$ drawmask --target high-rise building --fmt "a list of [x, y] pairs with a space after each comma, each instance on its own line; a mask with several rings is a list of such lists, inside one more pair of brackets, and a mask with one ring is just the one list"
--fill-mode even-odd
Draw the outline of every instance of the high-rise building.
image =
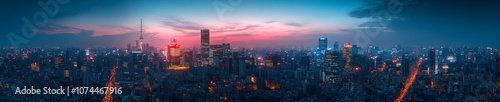
[[224, 43], [222, 44], [223, 50], [223, 58], [228, 58], [230, 54], [230, 43]]
[[176, 68], [181, 67], [181, 63], [180, 65], [181, 59], [180, 60], [181, 53], [180, 46], [181, 45], [177, 44], [177, 40], [175, 39], [174, 38], [168, 48], [169, 55], [168, 59], [169, 58], [170, 65], [168, 69], [178, 69]]
[[318, 52], [319, 51], [325, 51], [327, 47], [327, 38], [319, 38]]
[[139, 42], [140, 41], [136, 40], [135, 41], [134, 51], [138, 49], [139, 49]]
[[131, 46], [130, 42], [127, 46], [127, 50], [130, 51], [131, 51]]
[[348, 73], [352, 72], [353, 68], [352, 69], [353, 65], [352, 67], [353, 52], [352, 45], [346, 44], [345, 44], [342, 49], [342, 56], [343, 71], [347, 72]]
[[210, 47], [210, 38], [209, 29], [202, 29], [201, 32], [201, 55], [202, 65], [210, 65], [209, 63]]
[[436, 53], [436, 49], [432, 47], [429, 51], [429, 59], [428, 57], [429, 63], [429, 74], [438, 74], [437, 60]]
[[334, 50], [338, 51], [339, 49], [339, 45], [337, 41], [336, 40], [334, 44], [333, 47], [334, 45], [333, 50]]
[[132, 63], [135, 76], [136, 75], [143, 75], [144, 73], [143, 58], [142, 51], [132, 51], [132, 59], [133, 63]]
[[183, 59], [184, 57], [184, 66], [193, 66], [194, 65], [193, 62], [194, 61], [193, 58], [193, 51], [186, 51], [188, 52], [184, 52]]
[[224, 50], [223, 45], [210, 45], [210, 49], [209, 62], [210, 63], [213, 65], [215, 65], [219, 63], [219, 61], [220, 63], [222, 59], [224, 54], [225, 48]]
[[340, 55], [339, 53], [335, 51], [336, 52], [330, 52], [326, 53], [325, 62], [326, 66], [325, 70], [326, 78], [326, 83], [338, 83], [340, 80], [340, 70], [339, 55]]
[[408, 70], [410, 70], [409, 61], [409, 55], [407, 54], [403, 54], [401, 62], [401, 76], [404, 77], [408, 77], [410, 75], [410, 71]]
[[355, 55], [357, 55], [360, 48], [356, 45], [352, 45], [352, 53]]

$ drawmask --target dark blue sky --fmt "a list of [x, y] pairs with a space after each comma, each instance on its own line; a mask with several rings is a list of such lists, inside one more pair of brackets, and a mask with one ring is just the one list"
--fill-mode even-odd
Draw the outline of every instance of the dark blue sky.
[[[397, 44], [404, 46], [486, 46], [499, 47], [500, 43], [499, 38], [500, 1], [492, 0], [391, 0], [339, 0], [243, 0], [239, 2], [229, 2], [225, 0], [150, 0], [143, 1], [127, 0], [123, 1], [113, 0], [70, 0], [66, 3], [53, 1], [59, 5], [59, 11], [53, 16], [48, 15], [48, 23], [40, 26], [36, 36], [28, 38], [22, 34], [23, 22], [21, 18], [25, 17], [31, 22], [33, 15], [40, 11], [46, 13], [35, 0], [20, 1], [16, 0], [2, 0], [0, 6], [0, 45], [4, 47], [13, 45], [7, 35], [11, 32], [20, 37], [25, 38], [26, 43], [19, 44], [22, 46], [43, 46], [84, 47], [124, 47], [138, 38], [140, 18], [144, 19], [145, 42], [157, 46], [166, 46], [170, 38], [176, 38], [181, 45], [189, 47], [194, 46], [199, 46], [199, 29], [206, 28], [211, 29], [211, 43], [215, 44], [227, 42], [236, 47], [271, 47], [304, 46], [314, 48], [317, 44], [317, 37], [327, 37], [331, 45], [334, 41], [355, 43], [356, 30], [366, 33], [367, 25], [377, 25], [370, 31], [381, 30], [366, 37], [370, 41], [365, 45], [390, 46]], [[395, 6], [401, 12], [390, 12], [390, 18], [379, 18], [378, 12], [390, 9]], [[386, 25], [380, 26], [382, 20]], [[52, 0], [42, 0], [43, 3]]]

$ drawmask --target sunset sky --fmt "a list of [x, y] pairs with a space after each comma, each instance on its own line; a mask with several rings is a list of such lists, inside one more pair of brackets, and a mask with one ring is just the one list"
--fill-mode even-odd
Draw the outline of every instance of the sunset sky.
[[[341, 44], [354, 41], [353, 29], [361, 29], [360, 25], [373, 21], [373, 15], [368, 11], [377, 11], [381, 9], [386, 9], [387, 2], [377, 2], [370, 0], [244, 0], [235, 3], [224, 0], [156, 0], [151, 1], [139, 0], [96, 0], [80, 1], [72, 0], [64, 5], [59, 5], [59, 12], [53, 17], [49, 17], [48, 24], [39, 29], [38, 35], [28, 39], [28, 43], [21, 46], [32, 46], [95, 47], [99, 46], [110, 47], [124, 47], [129, 43], [133, 44], [139, 37], [140, 25], [140, 19], [143, 19], [144, 35], [144, 42], [157, 46], [166, 46], [171, 38], [175, 38], [183, 46], [191, 47], [200, 45], [200, 29], [206, 28], [211, 30], [211, 44], [228, 43], [236, 47], [274, 47], [303, 46], [316, 47], [318, 37], [327, 37], [329, 45], [338, 40]], [[370, 45], [389, 46], [396, 44], [411, 46], [460, 46], [467, 45], [498, 46], [500, 42], [496, 41], [499, 37], [497, 26], [499, 14], [497, 1], [487, 2], [476, 2], [469, 0], [441, 0], [437, 1], [431, 0], [413, 0], [409, 3], [404, 0], [397, 0], [403, 2], [404, 9], [401, 13], [394, 15], [389, 24], [379, 35], [370, 38]], [[5, 3], [0, 6], [1, 13], [8, 16], [1, 16], [0, 40], [0, 46], [12, 46], [7, 36], [10, 31], [21, 35], [21, 30], [23, 23], [20, 19], [24, 16], [30, 19], [36, 11], [43, 11], [35, 0], [31, 2], [25, 1], [21, 2], [13, 0], [9, 3]], [[220, 16], [216, 7], [225, 7], [231, 9]]]

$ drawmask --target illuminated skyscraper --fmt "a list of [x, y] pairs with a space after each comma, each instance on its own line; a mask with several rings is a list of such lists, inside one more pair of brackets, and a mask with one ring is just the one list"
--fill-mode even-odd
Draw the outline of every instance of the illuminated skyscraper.
[[319, 38], [318, 52], [319, 51], [325, 51], [327, 47], [327, 38]]
[[343, 70], [348, 73], [352, 72], [352, 60], [353, 56], [352, 45], [346, 44], [345, 44], [342, 49], [342, 56], [343, 62], [342, 60], [343, 64]]
[[339, 55], [341, 55], [337, 52], [329, 52], [324, 56], [326, 56], [325, 60], [326, 68], [325, 70], [326, 74], [326, 83], [338, 83], [340, 80], [340, 70]]
[[432, 47], [429, 51], [429, 74], [438, 74], [437, 60], [436, 53], [436, 49]]
[[209, 29], [202, 29], [201, 32], [201, 48], [202, 64], [205, 65], [209, 65], [209, 61], [210, 47], [210, 38]]
[[169, 69], [178, 69], [176, 68], [181, 67], [180, 60], [181, 60], [180, 58], [181, 54], [180, 45], [177, 44], [177, 40], [175, 39], [174, 38], [168, 48], [169, 52], [169, 58], [168, 56], [170, 63]]

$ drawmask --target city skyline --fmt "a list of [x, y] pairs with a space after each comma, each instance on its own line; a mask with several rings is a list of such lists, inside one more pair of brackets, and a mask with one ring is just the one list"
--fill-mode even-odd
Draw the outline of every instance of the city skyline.
[[[26, 38], [27, 42], [20, 44], [20, 47], [34, 46], [39, 47], [50, 47], [54, 46], [67, 47], [120, 47], [125, 48], [127, 44], [133, 44], [140, 34], [138, 20], [142, 18], [144, 22], [144, 42], [156, 46], [167, 46], [170, 39], [178, 39], [178, 43], [187, 47], [194, 45], [200, 48], [199, 29], [211, 29], [210, 44], [231, 43], [232, 47], [267, 48], [300, 47], [317, 45], [316, 40], [321, 37], [329, 39], [327, 43], [333, 44], [335, 42], [356, 44], [355, 37], [355, 29], [362, 29], [377, 17], [370, 12], [385, 9], [390, 6], [383, 6], [394, 2], [372, 2], [368, 0], [352, 1], [339, 0], [329, 1], [313, 1], [297, 0], [289, 2], [283, 2], [279, 0], [266, 1], [252, 0], [243, 0], [239, 2], [215, 1], [193, 1], [168, 1], [145, 2], [137, 1], [105, 1], [94, 3], [90, 1], [70, 1], [65, 4], [59, 3], [58, 10], [52, 18], [49, 14], [47, 24], [38, 28], [39, 32], [31, 38]], [[498, 2], [476, 1], [433, 1], [417, 0], [409, 1], [401, 0], [401, 12], [391, 15], [388, 25], [376, 30], [381, 30], [380, 33], [367, 36], [370, 41], [366, 45], [383, 46], [403, 45], [408, 47], [423, 46], [447, 46], [454, 47], [469, 46], [498, 47], [499, 43], [495, 38], [499, 37], [492, 22], [498, 21], [499, 10], [491, 9]], [[1, 37], [0, 46], [5, 47], [13, 46], [9, 34], [11, 32], [22, 36], [23, 23], [22, 18], [26, 16], [31, 22], [31, 17], [39, 11], [45, 11], [37, 3], [9, 1], [8, 5], [2, 6], [2, 10], [13, 16], [1, 17], [5, 22], [0, 30]], [[228, 10], [224, 8], [216, 8], [228, 4], [232, 11], [227, 11], [220, 15], [221, 10]], [[6, 8], [24, 8], [14, 10]], [[186, 6], [174, 6], [176, 5], [188, 5]], [[480, 10], [484, 12], [475, 12]]]
[[500, 35], [496, 23], [500, 23], [500, 1], [484, 0], [139, 0], [6, 0], [0, 2], [0, 49], [0, 102], [14, 101], [57, 102], [161, 102], [169, 101], [190, 102], [202, 101], [228, 102], [368, 102], [500, 102], [500, 55]]

